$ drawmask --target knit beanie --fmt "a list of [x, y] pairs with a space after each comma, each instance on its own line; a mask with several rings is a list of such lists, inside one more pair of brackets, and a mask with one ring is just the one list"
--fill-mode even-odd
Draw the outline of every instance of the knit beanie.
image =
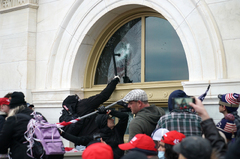
[[26, 105], [26, 102], [24, 98], [25, 97], [23, 93], [21, 92], [13, 92], [11, 98], [9, 106], [11, 110], [12, 109], [18, 106], [22, 105]]
[[220, 105], [224, 105], [228, 111], [230, 113], [236, 111], [238, 109], [240, 102], [240, 95], [236, 93], [230, 93], [226, 94], [222, 94], [224, 95], [219, 94], [218, 97], [220, 99], [219, 102]]
[[172, 99], [174, 98], [183, 97], [181, 98], [188, 97], [189, 97], [184, 91], [180, 90], [176, 90], [174, 91], [169, 95], [168, 102], [168, 108], [170, 112], [174, 109], [173, 107], [173, 103]]

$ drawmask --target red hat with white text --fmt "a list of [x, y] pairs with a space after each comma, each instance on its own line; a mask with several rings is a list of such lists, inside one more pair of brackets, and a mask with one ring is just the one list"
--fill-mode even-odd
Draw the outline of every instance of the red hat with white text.
[[142, 152], [148, 155], [157, 155], [157, 149], [155, 148], [155, 144], [151, 137], [145, 134], [138, 134], [136, 135], [131, 139], [129, 143], [121, 144], [118, 145], [118, 147], [122, 150], [133, 150]]
[[183, 140], [186, 136], [183, 134], [179, 132], [174, 130], [175, 131], [170, 131], [168, 132], [164, 135], [163, 136], [161, 142], [166, 143], [164, 144], [174, 145], [182, 141], [182, 138]]
[[0, 105], [9, 105], [10, 104], [10, 100], [7, 98], [0, 98]]

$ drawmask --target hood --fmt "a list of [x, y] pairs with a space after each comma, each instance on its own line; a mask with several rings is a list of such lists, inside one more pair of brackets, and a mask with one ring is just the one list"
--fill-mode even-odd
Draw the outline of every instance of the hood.
[[157, 122], [161, 116], [165, 115], [165, 113], [163, 109], [162, 108], [151, 105], [148, 107], [146, 107], [140, 110], [136, 115], [137, 118], [138, 116], [143, 118], [144, 119], [148, 121], [152, 124], [155, 124], [156, 126]]
[[96, 118], [95, 119], [95, 123], [98, 125], [96, 126], [100, 129], [104, 129], [103, 128], [107, 127], [107, 125], [108, 115], [106, 114], [98, 114]]

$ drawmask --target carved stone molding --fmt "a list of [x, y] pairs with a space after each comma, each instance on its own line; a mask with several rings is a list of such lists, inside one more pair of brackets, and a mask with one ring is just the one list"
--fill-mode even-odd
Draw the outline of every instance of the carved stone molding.
[[38, 1], [40, 0], [0, 0], [0, 14], [10, 12], [17, 10], [18, 10], [26, 8], [32, 8], [37, 9], [38, 7]]

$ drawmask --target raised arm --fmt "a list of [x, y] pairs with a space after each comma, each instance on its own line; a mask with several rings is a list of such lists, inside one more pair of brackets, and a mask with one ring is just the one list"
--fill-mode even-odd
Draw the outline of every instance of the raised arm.
[[202, 131], [205, 136], [205, 138], [209, 140], [212, 146], [212, 148], [214, 148], [222, 155], [220, 156], [224, 156], [227, 150], [227, 146], [224, 140], [219, 133], [217, 127], [216, 129], [215, 123], [214, 123], [212, 118], [210, 118], [210, 117], [202, 103], [199, 99], [195, 98], [196, 104], [192, 103], [189, 104], [195, 109], [195, 110], [202, 119], [202, 121], [200, 124], [202, 128]]
[[[83, 105], [87, 106], [85, 108], [89, 110], [96, 109], [102, 104], [109, 99], [115, 89], [117, 84], [118, 84], [119, 80], [119, 77], [118, 76], [116, 77], [107, 85], [105, 89], [101, 91], [102, 92], [98, 94], [85, 99], [80, 100], [79, 104], [85, 106]], [[77, 108], [79, 109], [78, 112], [81, 112], [81, 108]]]

